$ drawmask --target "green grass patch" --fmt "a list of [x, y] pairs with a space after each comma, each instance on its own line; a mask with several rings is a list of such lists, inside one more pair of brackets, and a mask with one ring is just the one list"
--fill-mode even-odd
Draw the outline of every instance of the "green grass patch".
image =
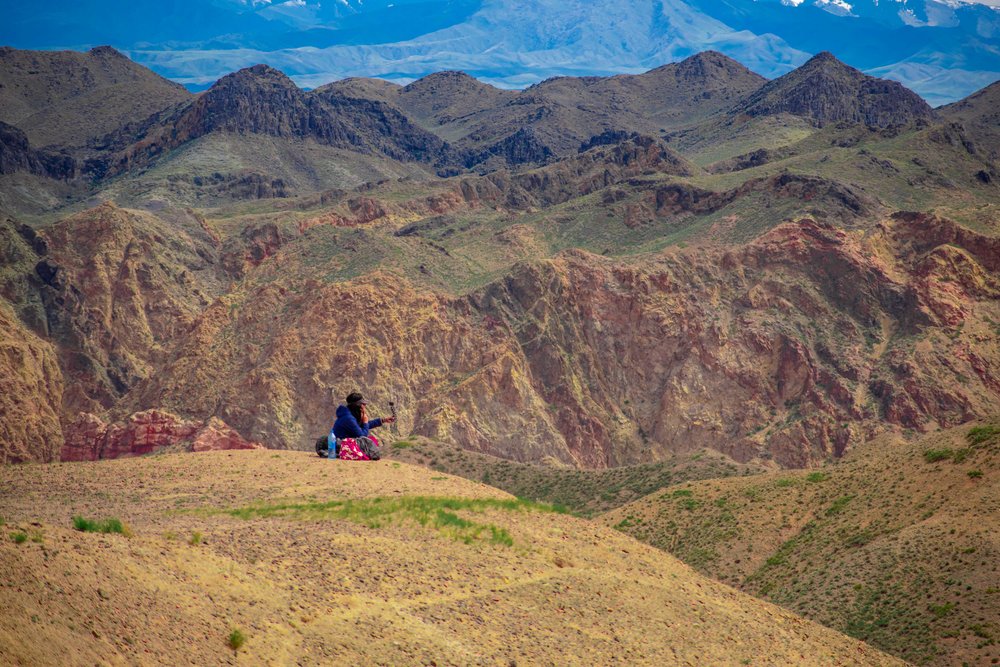
[[513, 539], [506, 529], [490, 523], [482, 523], [460, 516], [456, 512], [482, 513], [489, 510], [520, 512], [528, 511], [566, 513], [563, 508], [522, 499], [473, 499], [425, 496], [408, 496], [396, 498], [380, 497], [354, 500], [260, 505], [220, 511], [245, 520], [276, 517], [303, 520], [318, 520], [341, 519], [373, 528], [377, 528], [405, 521], [411, 521], [433, 529], [467, 545], [481, 540], [496, 545], [513, 546]]
[[950, 613], [955, 608], [955, 604], [952, 602], [948, 602], [940, 605], [929, 605], [928, 610], [937, 618], [942, 618]]
[[938, 462], [952, 458], [954, 452], [950, 449], [945, 448], [943, 449], [932, 449], [925, 451], [923, 455], [926, 462], [929, 463], [933, 463]]
[[113, 533], [121, 534], [127, 537], [132, 534], [128, 526], [116, 518], [109, 518], [102, 520], [95, 520], [87, 519], [81, 516], [74, 516], [72, 520], [75, 529], [82, 532], [91, 532], [108, 534]]
[[977, 469], [975, 470], [970, 470], [967, 474], [970, 479], [977, 479], [983, 477], [983, 472]]
[[227, 646], [236, 653], [246, 642], [246, 637], [243, 632], [238, 629], [233, 629], [227, 639]]
[[821, 472], [812, 472], [806, 476], [806, 481], [812, 483], [816, 483], [824, 481], [828, 478], [828, 474]]
[[10, 538], [14, 543], [18, 544], [22, 544], [27, 541], [28, 535], [22, 531], [18, 531], [10, 534]]
[[843, 496], [833, 502], [826, 512], [827, 517], [838, 514], [850, 503], [854, 496]]
[[994, 425], [985, 425], [987, 426], [975, 427], [969, 430], [966, 437], [969, 444], [974, 447], [993, 442], [1000, 441], [1000, 426]]

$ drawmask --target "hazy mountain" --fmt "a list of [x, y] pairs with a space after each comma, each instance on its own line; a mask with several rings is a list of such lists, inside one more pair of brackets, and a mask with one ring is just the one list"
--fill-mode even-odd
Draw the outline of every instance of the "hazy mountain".
[[734, 0], [724, 3], [705, 0], [558, 2], [554, 0], [526, 3], [509, 0], [424, 0], [357, 2], [215, 0], [207, 3], [178, 0], [151, 6], [140, 3], [59, 0], [43, 9], [12, 7], [0, 32], [0, 40], [21, 47], [86, 47], [110, 42], [158, 72], [201, 89], [227, 72], [264, 61], [286, 72], [301, 85], [315, 87], [346, 76], [376, 76], [404, 83], [441, 70], [462, 70], [502, 87], [522, 87], [553, 76], [636, 73], [710, 49], [718, 50], [768, 77], [781, 76], [816, 52], [830, 51], [854, 67], [904, 82], [934, 104], [953, 101], [1000, 78], [1000, 13], [982, 4], [940, 0], [835, 2], [831, 0]]

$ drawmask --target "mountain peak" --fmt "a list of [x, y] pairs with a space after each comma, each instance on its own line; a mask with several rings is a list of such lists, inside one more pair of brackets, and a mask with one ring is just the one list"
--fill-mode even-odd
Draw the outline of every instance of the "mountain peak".
[[92, 56], [106, 58], [117, 58], [125, 60], [129, 60], [125, 55], [110, 45], [101, 45], [103, 46], [92, 47], [87, 53]]
[[828, 51], [821, 51], [812, 57], [806, 64], [813, 63], [837, 63], [843, 65], [844, 63], [837, 58], [834, 54]]
[[209, 90], [236, 84], [268, 84], [297, 89], [296, 84], [283, 72], [266, 64], [256, 64], [239, 70], [223, 77], [216, 82]]
[[816, 55], [799, 68], [766, 84], [734, 109], [733, 113], [762, 116], [784, 113], [808, 118], [820, 126], [841, 121], [859, 123], [874, 127], [903, 125], [919, 120], [932, 120], [934, 111], [922, 98], [897, 82], [869, 76], [837, 59], [832, 53], [825, 51]]
[[710, 79], [717, 78], [732, 79], [736, 77], [743, 78], [748, 77], [756, 79], [763, 83], [765, 79], [754, 73], [741, 63], [717, 51], [710, 50], [698, 53], [683, 60], [659, 69], [672, 68], [681, 79]]
[[485, 88], [493, 88], [487, 84], [481, 82], [477, 79], [463, 71], [455, 70], [447, 70], [427, 75], [411, 83], [403, 88], [403, 94], [438, 89], [442, 87], [451, 90], [457, 89], [461, 90]]

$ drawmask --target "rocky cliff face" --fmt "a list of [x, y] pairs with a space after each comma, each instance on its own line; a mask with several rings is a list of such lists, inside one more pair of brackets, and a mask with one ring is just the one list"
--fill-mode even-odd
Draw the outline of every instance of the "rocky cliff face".
[[66, 180], [75, 176], [76, 168], [74, 159], [67, 155], [58, 154], [35, 150], [31, 147], [25, 134], [16, 127], [0, 122], [0, 174], [12, 174], [18, 172], [25, 172], [62, 180]]
[[573, 464], [602, 467], [655, 459], [667, 453], [713, 447], [740, 459], [772, 458], [784, 466], [806, 466], [841, 455], [847, 448], [888, 427], [922, 429], [958, 423], [989, 412], [997, 401], [1000, 350], [990, 322], [997, 314], [996, 242], [936, 218], [901, 214], [869, 232], [846, 232], [807, 220], [782, 226], [739, 249], [676, 251], [651, 261], [622, 263], [575, 251], [551, 261], [523, 265], [506, 278], [466, 298], [430, 295], [387, 273], [347, 283], [266, 284], [211, 305], [163, 372], [147, 378], [130, 397], [131, 405], [157, 404], [202, 418], [217, 414], [250, 438], [300, 448], [327, 427], [337, 397], [361, 386], [383, 407], [390, 398], [407, 407], [401, 429], [522, 461], [549, 455]]
[[26, 329], [6, 303], [0, 298], [0, 416], [0, 463], [37, 462], [57, 461], [63, 444], [63, 435], [60, 423], [61, 403], [64, 384], [57, 360], [56, 351], [51, 344]]
[[98, 412], [110, 407], [137, 381], [151, 372], [163, 355], [166, 346], [187, 330], [216, 287], [213, 241], [198, 230], [187, 231], [170, 226], [148, 214], [124, 210], [110, 203], [71, 217], [46, 230], [43, 237], [50, 250], [34, 267], [46, 318], [44, 333], [60, 347], [60, 364], [69, 383], [63, 398], [65, 416], [71, 417], [79, 411]]
[[902, 125], [920, 121], [930, 121], [934, 115], [933, 111], [923, 99], [897, 82], [870, 77], [838, 60], [830, 53], [825, 52], [816, 56], [798, 69], [766, 84], [737, 105], [731, 113], [755, 116], [787, 113], [808, 118], [820, 126], [840, 122], [859, 123], [878, 128]]

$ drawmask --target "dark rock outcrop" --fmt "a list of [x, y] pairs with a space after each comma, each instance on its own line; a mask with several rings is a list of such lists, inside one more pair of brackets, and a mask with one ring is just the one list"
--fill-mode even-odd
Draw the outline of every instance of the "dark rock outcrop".
[[31, 147], [25, 133], [11, 125], [0, 122], [0, 174], [11, 174], [17, 172], [26, 172], [55, 179], [66, 180], [73, 178], [76, 172], [76, 165], [74, 159], [67, 155], [36, 150]]

